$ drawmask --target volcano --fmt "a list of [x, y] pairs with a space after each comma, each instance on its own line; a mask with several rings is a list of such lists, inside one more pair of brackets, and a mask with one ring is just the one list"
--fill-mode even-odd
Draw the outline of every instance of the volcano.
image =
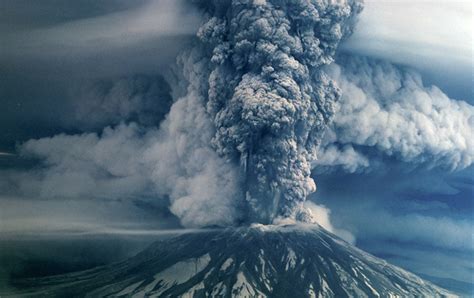
[[442, 297], [454, 297], [456, 296], [408, 272], [360, 250], [317, 225], [297, 225], [275, 226], [254, 225], [250, 227], [205, 230], [201, 232], [187, 233], [153, 243], [144, 251], [125, 261], [81, 272], [36, 279], [27, 279], [16, 282], [17, 292], [9, 294], [17, 295], [52, 296], [70, 297], [74, 296], [101, 297], [239, 297]]

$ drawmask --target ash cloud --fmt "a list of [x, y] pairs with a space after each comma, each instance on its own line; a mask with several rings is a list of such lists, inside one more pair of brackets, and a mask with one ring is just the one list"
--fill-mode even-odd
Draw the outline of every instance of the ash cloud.
[[178, 57], [177, 79], [171, 85], [172, 104], [166, 117], [159, 125], [149, 126], [129, 122], [132, 113], [144, 114], [140, 106], [148, 102], [142, 91], [136, 106], [129, 91], [135, 88], [134, 84], [122, 90], [120, 81], [115, 83], [108, 92], [96, 92], [103, 95], [84, 104], [111, 125], [123, 116], [125, 123], [106, 128], [100, 133], [86, 133], [79, 135], [61, 135], [27, 142], [20, 147], [22, 155], [38, 158], [43, 161], [41, 168], [15, 184], [18, 191], [44, 197], [127, 196], [151, 194], [158, 200], [168, 201], [171, 212], [176, 215], [184, 226], [228, 225], [243, 222], [271, 223], [275, 218], [294, 218], [311, 220], [303, 204], [307, 196], [315, 190], [315, 184], [310, 175], [311, 163], [316, 157], [316, 150], [324, 130], [334, 113], [334, 103], [341, 95], [334, 82], [325, 73], [322, 67], [332, 62], [339, 42], [351, 33], [355, 16], [362, 8], [360, 2], [278, 1], [198, 1], [197, 5], [204, 14], [204, 21], [197, 34], [197, 41]]
[[214, 225], [229, 225], [252, 222], [270, 223], [287, 219], [315, 222], [314, 217], [328, 218], [328, 212], [303, 203], [316, 187], [310, 175], [312, 169], [339, 166], [350, 172], [373, 168], [374, 159], [365, 149], [372, 148], [386, 155], [411, 163], [459, 169], [472, 165], [472, 141], [467, 137], [472, 125], [473, 107], [461, 101], [453, 101], [435, 87], [424, 87], [419, 75], [384, 62], [352, 57], [339, 59], [337, 64], [332, 64], [338, 44], [352, 32], [356, 16], [361, 9], [361, 3], [353, 1], [335, 3], [330, 2], [273, 0], [267, 1], [196, 1], [203, 15], [203, 21], [192, 44], [178, 56], [173, 77], [134, 76], [112, 81], [102, 81], [78, 93], [77, 115], [89, 120], [78, 124], [85, 130], [110, 124], [98, 133], [66, 134], [26, 142], [18, 148], [21, 156], [40, 159], [40, 166], [31, 171], [3, 171], [0, 189], [5, 193], [44, 198], [146, 198], [168, 208], [186, 228]]
[[343, 56], [327, 70], [338, 83], [343, 95], [336, 106], [336, 116], [328, 131], [321, 146], [317, 166], [338, 166], [348, 172], [370, 170], [380, 162], [378, 156], [394, 158], [408, 164], [430, 168], [438, 167], [450, 170], [459, 170], [469, 167], [474, 162], [474, 143], [472, 139], [472, 132], [474, 128], [474, 107], [465, 101], [453, 100], [435, 86], [425, 86], [419, 73], [414, 70], [394, 65], [388, 62], [355, 56]]
[[[249, 222], [271, 223], [275, 218], [304, 218], [309, 215], [302, 206], [308, 195], [316, 190], [316, 186], [310, 175], [311, 163], [316, 157], [316, 149], [325, 128], [334, 113], [334, 104], [340, 96], [338, 88], [322, 69], [324, 65], [331, 63], [339, 42], [352, 31], [353, 19], [363, 6], [357, 1], [342, 2], [298, 1], [214, 1], [199, 3], [206, 6], [209, 17], [198, 32], [205, 56], [210, 58], [210, 66], [200, 89], [216, 131], [212, 141], [217, 152], [229, 160], [239, 163], [248, 210]], [[197, 66], [203, 61], [198, 59]]]

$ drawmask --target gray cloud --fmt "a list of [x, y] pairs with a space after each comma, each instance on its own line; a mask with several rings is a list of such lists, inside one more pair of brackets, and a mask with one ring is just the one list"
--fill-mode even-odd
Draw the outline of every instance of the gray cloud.
[[[334, 112], [334, 104], [340, 95], [334, 83], [320, 67], [331, 62], [340, 41], [352, 32], [353, 20], [362, 7], [359, 1], [335, 2], [304, 1], [248, 1], [227, 3], [219, 1], [210, 2], [207, 9], [211, 15], [198, 32], [202, 45], [201, 52], [203, 56], [209, 55], [209, 68], [202, 71], [203, 81], [198, 81], [200, 93], [205, 94], [203, 99], [216, 129], [213, 143], [218, 153], [238, 164], [243, 178], [243, 188], [249, 208], [249, 220], [269, 224], [276, 218], [306, 218], [307, 214], [303, 206], [306, 197], [316, 189], [314, 181], [310, 176], [310, 164], [315, 159], [316, 147], [326, 126]], [[198, 57], [194, 65], [203, 69], [200, 65], [205, 58]]]
[[474, 125], [474, 107], [466, 102], [451, 99], [435, 86], [425, 87], [420, 76], [417, 72], [396, 66], [390, 63], [366, 58], [343, 56], [338, 63], [331, 66], [328, 71], [342, 89], [343, 95], [336, 108], [336, 116], [330, 130], [326, 135], [320, 151], [318, 164], [324, 166], [338, 165], [351, 172], [371, 167], [371, 155], [364, 154], [364, 148], [373, 148], [384, 155], [393, 157], [404, 162], [431, 167], [441, 167], [450, 170], [462, 169], [472, 165], [474, 158], [474, 143], [471, 138]]
[[[468, 297], [472, 295], [472, 253], [457, 253], [450, 249], [442, 248], [438, 248], [431, 246], [415, 246], [405, 243], [395, 243], [392, 241], [378, 241], [376, 240], [365, 243], [362, 248], [377, 256], [381, 257], [391, 263], [407, 269], [417, 274], [425, 274], [430, 276], [424, 277], [429, 281], [432, 276], [454, 280], [463, 281], [471, 284], [467, 288], [467, 292], [461, 291]], [[449, 283], [444, 286], [448, 287]]]
[[[24, 77], [35, 75], [43, 79], [52, 77], [62, 79], [65, 75], [69, 79], [90, 78], [156, 72], [174, 63], [174, 59], [194, 35], [201, 21], [201, 14], [184, 0], [155, 0], [151, 1], [141, 1], [131, 5], [116, 3], [106, 8], [94, 10], [78, 9], [76, 13], [69, 11], [70, 16], [58, 21], [54, 13], [61, 10], [61, 5], [57, 8], [48, 10], [39, 18], [56, 20], [50, 24], [31, 26], [22, 26], [2, 32], [3, 40], [2, 54], [0, 60], [3, 72], [17, 72]], [[11, 4], [6, 6], [18, 7], [13, 11], [24, 9], [21, 5]], [[102, 6], [100, 1], [96, 6]]]
[[158, 126], [168, 112], [172, 103], [171, 92], [171, 88], [162, 76], [138, 75], [128, 77], [123, 77], [116, 79], [100, 80], [81, 84], [70, 91], [70, 95], [73, 115], [67, 115], [63, 117], [62, 121], [67, 124], [74, 127], [87, 130], [88, 129], [101, 128], [107, 125], [116, 125], [124, 121], [134, 121], [143, 126]]
[[[452, 205], [448, 205], [436, 200], [437, 196], [434, 193], [431, 201], [427, 199], [421, 201], [411, 197], [409, 201], [401, 199], [404, 194], [396, 193], [388, 183], [378, 182], [368, 183], [369, 192], [362, 190], [354, 190], [349, 186], [348, 193], [340, 194], [333, 192], [324, 192], [316, 196], [318, 204], [325, 204], [332, 212], [331, 220], [333, 227], [338, 228], [342, 227], [354, 236], [358, 245], [370, 241], [404, 243], [416, 246], [428, 246], [465, 252], [474, 252], [473, 233], [473, 223], [470, 215], [465, 215], [453, 209]], [[458, 196], [450, 196], [451, 200], [463, 200]], [[399, 183], [393, 176], [390, 182]], [[382, 185], [380, 190], [375, 186], [377, 183]], [[366, 176], [363, 180], [369, 180]], [[473, 208], [465, 207], [469, 210]]]
[[40, 3], [33, 0], [4, 0], [2, 3], [2, 8], [0, 12], [0, 20], [1, 28], [8, 32], [15, 31], [29, 30], [33, 28], [53, 26], [64, 22], [93, 17], [134, 9], [143, 5], [148, 0], [139, 0], [131, 2], [124, 0], [83, 0], [80, 2], [68, 3], [55, 0], [45, 0]]
[[21, 57], [25, 58], [44, 59], [52, 61], [63, 58], [80, 56], [90, 58], [90, 54], [106, 53], [139, 44], [144, 40], [162, 39], [162, 42], [167, 42], [166, 37], [185, 35], [191, 36], [195, 33], [201, 19], [199, 13], [189, 5], [185, 5], [185, 0], [172, 1], [168, 0], [146, 1], [134, 6], [130, 5], [127, 9], [111, 11], [98, 15], [86, 15], [81, 18], [70, 19], [47, 26], [30, 27], [5, 32], [5, 46], [1, 60]]
[[458, 220], [446, 217], [435, 217], [417, 214], [393, 215], [387, 212], [381, 211], [370, 211], [370, 209], [365, 211], [365, 215], [369, 212], [370, 216], [362, 216], [353, 219], [352, 225], [363, 227], [363, 232], [359, 233], [352, 231], [358, 238], [363, 238], [368, 239], [373, 238], [406, 242], [427, 244], [440, 247], [462, 250], [474, 251], [474, 246], [472, 240], [474, 236], [472, 231], [473, 225], [471, 221], [465, 220]]
[[352, 36], [342, 47], [344, 51], [364, 56], [370, 56], [404, 65], [409, 65], [420, 71], [425, 77], [445, 91], [453, 98], [467, 100], [473, 103], [472, 67], [472, 45], [473, 23], [471, 1], [454, 1], [436, 0], [434, 1], [368, 1], [364, 10], [360, 16], [357, 28]]
[[[94, 1], [94, 6], [70, 3], [65, 13], [62, 2], [52, 1], [41, 5], [21, 0], [14, 4], [28, 3], [16, 23], [3, 16], [16, 16], [9, 10], [0, 9], [0, 31], [5, 41], [0, 59], [0, 95], [2, 100], [0, 162], [9, 166], [0, 171], [0, 231], [12, 235], [49, 233], [62, 236], [73, 234], [159, 235], [163, 229], [237, 224], [247, 220], [259, 220], [260, 214], [292, 216], [303, 205], [305, 215], [348, 241], [378, 241], [393, 244], [436, 246], [451, 250], [472, 252], [472, 230], [470, 197], [446, 181], [440, 168], [461, 169], [472, 164], [472, 106], [451, 99], [438, 89], [421, 83], [420, 75], [389, 63], [348, 57], [323, 70], [320, 66], [332, 62], [336, 45], [354, 28], [348, 9], [351, 3], [339, 8], [313, 1], [247, 1], [224, 16], [230, 1], [197, 1], [203, 15], [183, 1]], [[383, 48], [376, 51], [362, 49], [361, 53], [420, 66], [405, 59], [409, 51], [397, 56]], [[320, 183], [318, 206], [303, 200], [314, 189], [310, 172], [312, 166], [318, 171], [331, 170], [321, 175], [313, 173]], [[322, 142], [318, 161], [314, 162], [314, 153], [322, 131], [334, 112], [335, 120]], [[277, 8], [269, 14], [270, 6], [276, 2], [295, 8], [291, 14]], [[442, 263], [436, 255], [424, 266], [431, 269], [433, 260], [447, 266], [437, 273], [462, 264]], [[394, 167], [402, 168], [401, 178], [383, 174]], [[33, 137], [41, 137], [21, 144], [13, 157], [12, 144]], [[352, 39], [346, 44], [343, 51], [359, 52]], [[422, 166], [422, 171], [407, 174], [407, 165]], [[398, 41], [382, 43], [401, 50], [414, 48], [397, 45]], [[470, 270], [455, 268], [458, 277], [469, 276]], [[420, 198], [403, 198], [403, 191], [424, 196]], [[313, 32], [314, 24], [326, 23], [322, 32]], [[441, 62], [446, 78], [454, 71]], [[454, 87], [461, 78], [454, 75], [449, 84]], [[324, 175], [333, 175], [333, 184], [325, 182]], [[372, 170], [378, 172], [352, 175], [345, 174]], [[412, 257], [419, 261], [427, 257], [424, 253]], [[283, 192], [283, 197], [297, 200], [276, 200]], [[341, 87], [341, 97], [332, 79]], [[251, 196], [267, 197], [260, 202]], [[359, 39], [359, 47], [369, 41]], [[10, 146], [1, 147], [7, 138]], [[178, 73], [170, 75], [170, 66]], [[249, 219], [249, 208], [255, 216]]]
[[45, 199], [64, 198], [79, 199], [89, 198], [110, 199], [130, 199], [143, 198], [153, 201], [163, 201], [158, 205], [168, 205], [172, 213], [179, 217], [184, 226], [203, 226], [215, 224], [233, 224], [239, 215], [237, 211], [239, 202], [236, 198], [238, 189], [238, 176], [235, 168], [219, 157], [210, 146], [210, 123], [203, 108], [190, 96], [179, 100], [174, 104], [160, 131], [156, 129], [141, 130], [136, 124], [121, 124], [114, 128], [107, 127], [100, 134], [90, 133], [79, 135], [57, 135], [53, 137], [27, 141], [21, 146], [20, 151], [23, 157], [36, 158], [42, 160], [42, 167], [27, 172], [19, 171], [2, 172], [3, 179], [0, 187], [3, 193], [19, 194], [28, 197], [39, 197]]
[[[235, 16], [223, 13], [230, 3], [200, 3], [207, 15], [192, 46], [178, 57], [178, 75], [165, 83], [161, 76], [123, 76], [119, 79], [102, 79], [89, 85], [79, 85], [75, 124], [84, 129], [111, 124], [99, 133], [65, 134], [29, 141], [18, 147], [22, 156], [39, 159], [42, 165], [28, 172], [16, 171], [3, 172], [0, 188], [6, 193], [46, 199], [57, 198], [146, 198], [168, 207], [184, 226], [229, 225], [245, 220], [270, 222], [274, 217], [298, 217], [306, 197], [316, 188], [309, 172], [311, 166], [340, 166], [350, 172], [372, 167], [374, 161], [363, 148], [375, 148], [383, 154], [411, 163], [460, 169], [472, 163], [472, 141], [467, 137], [472, 125], [472, 106], [450, 99], [435, 87], [425, 88], [416, 73], [399, 69], [391, 64], [349, 57], [339, 65], [320, 68], [331, 62], [339, 41], [352, 31], [353, 15], [359, 10], [358, 4], [350, 2], [343, 6], [308, 3], [288, 3], [287, 10], [274, 8], [271, 1], [263, 2], [256, 1], [234, 7]], [[337, 116], [322, 143], [318, 162], [313, 160], [324, 129], [335, 111]], [[339, 84], [344, 94], [338, 104], [339, 90], [325, 72], [329, 73]], [[91, 26], [116, 20], [113, 16], [94, 20]], [[325, 23], [324, 32], [315, 32], [313, 24]], [[299, 30], [297, 34], [288, 29], [295, 19]], [[79, 21], [79, 29], [88, 31], [88, 22]], [[55, 28], [53, 32], [72, 29], [68, 26]], [[149, 27], [138, 27], [147, 36]], [[301, 16], [310, 6], [312, 14]]]
[[428, 246], [461, 251], [474, 251], [473, 235], [472, 231], [473, 223], [472, 218], [473, 206], [471, 198], [472, 190], [472, 167], [463, 171], [451, 173], [441, 169], [427, 169], [407, 170], [405, 165], [394, 162], [377, 171], [365, 173], [346, 174], [342, 168], [336, 172], [327, 172], [316, 176], [321, 185], [318, 191], [312, 198], [318, 204], [322, 204], [331, 209], [331, 219], [334, 227], [347, 229], [356, 237], [358, 245], [368, 241], [395, 242], [401, 242], [416, 246]]
[[[150, 88], [159, 83], [159, 76], [168, 75], [169, 68], [175, 64], [177, 54], [191, 43], [201, 20], [201, 14], [186, 1], [154, 0], [125, 1], [121, 0], [95, 1], [86, 0], [72, 3], [50, 0], [45, 0], [40, 4], [35, 1], [27, 0], [12, 1], [7, 0], [0, 3], [0, 32], [2, 36], [2, 45], [0, 59], [0, 98], [3, 106], [0, 112], [0, 150], [12, 150], [16, 143], [32, 138], [48, 136], [65, 131], [72, 133], [93, 130], [98, 131], [106, 125], [119, 123], [118, 117], [111, 114], [122, 114], [124, 105], [129, 105], [134, 115], [139, 108], [131, 102], [137, 102], [138, 94], [126, 94], [132, 92], [141, 92], [141, 80], [149, 80]], [[117, 94], [96, 86], [115, 85], [110, 91], [129, 88], [118, 95], [120, 100], [111, 97]], [[80, 111], [90, 112], [90, 123], [82, 120]], [[160, 109], [154, 101], [152, 108], [147, 104], [151, 102], [148, 98], [145, 102], [149, 111]], [[112, 101], [119, 101], [123, 108], [111, 107]], [[153, 96], [149, 91], [143, 90], [145, 98]], [[130, 99], [124, 104], [126, 96]]]
[[[217, 1], [198, 3], [208, 15], [198, 33], [199, 40], [179, 57], [178, 79], [172, 85], [173, 105], [159, 129], [135, 124], [122, 124], [104, 129], [100, 134], [62, 135], [25, 142], [20, 148], [21, 155], [41, 159], [43, 167], [31, 173], [15, 173], [21, 176], [14, 184], [20, 193], [45, 197], [130, 197], [151, 193], [158, 200], [169, 200], [169, 208], [181, 221], [184, 226], [227, 225], [244, 220], [269, 223], [276, 217], [295, 217], [301, 212], [307, 195], [316, 189], [310, 174], [310, 164], [322, 133], [332, 115], [334, 102], [339, 96], [337, 89], [320, 67], [332, 61], [339, 41], [352, 31], [353, 17], [360, 11], [361, 3], [353, 1], [341, 4], [309, 1], [281, 3], [266, 2], [230, 3]], [[113, 83], [108, 91], [92, 89], [93, 96], [86, 94], [78, 113], [90, 116], [91, 125], [102, 120], [106, 123], [129, 119], [131, 114], [145, 115], [159, 113], [146, 107], [148, 102], [166, 104], [154, 93], [147, 99], [147, 88], [140, 90], [141, 85], [132, 79]], [[49, 37], [62, 36], [63, 32], [78, 33], [92, 31], [94, 35], [79, 39], [64, 39], [65, 45], [83, 46], [96, 39], [103, 40], [108, 45], [109, 32], [105, 29], [94, 31], [98, 25], [116, 24], [121, 37], [121, 28], [133, 36], [147, 33], [158, 25], [147, 18], [149, 11], [143, 10], [144, 15], [137, 26], [129, 29], [127, 19], [119, 25], [117, 15], [75, 23], [49, 29], [44, 33]], [[165, 0], [166, 8], [175, 7]], [[293, 24], [298, 30], [290, 30]], [[44, 45], [51, 44], [47, 38]]]
[[18, 173], [11, 178], [11, 183], [5, 183], [11, 187], [15, 186], [22, 195], [29, 196], [38, 196], [44, 198], [77, 198], [98, 197], [117, 198], [130, 196], [136, 193], [142, 193], [149, 188], [147, 178], [141, 168], [140, 154], [149, 140], [141, 137], [142, 131], [134, 124], [126, 125], [122, 124], [115, 128], [106, 127], [100, 135], [93, 133], [87, 133], [79, 135], [68, 135], [62, 134], [49, 138], [28, 141], [20, 147], [20, 155], [29, 158], [37, 158], [41, 160], [41, 167], [25, 172]]
[[169, 196], [171, 201], [170, 210], [179, 217], [185, 226], [199, 226], [216, 224], [221, 225], [227, 225], [235, 223], [241, 216], [240, 212], [241, 196], [239, 182], [238, 169], [232, 164], [218, 156], [211, 146], [213, 128], [207, 113], [201, 103], [201, 99], [194, 90], [190, 89], [188, 94], [176, 101], [161, 128], [159, 139], [143, 153], [146, 164], [152, 165], [151, 177], [155, 183], [158, 193]]
[[70, 198], [63, 198], [57, 200], [41, 197], [25, 198], [12, 197], [1, 195], [0, 200], [2, 207], [0, 211], [1, 220], [0, 229], [2, 236], [11, 237], [30, 235], [33, 237], [49, 235], [63, 236], [68, 235], [101, 234], [106, 234], [124, 232], [129, 229], [130, 234], [145, 233], [146, 230], [152, 233], [158, 229], [175, 229], [180, 228], [178, 220], [166, 212], [167, 206], [144, 209], [133, 200], [105, 199], [98, 200], [94, 197]]

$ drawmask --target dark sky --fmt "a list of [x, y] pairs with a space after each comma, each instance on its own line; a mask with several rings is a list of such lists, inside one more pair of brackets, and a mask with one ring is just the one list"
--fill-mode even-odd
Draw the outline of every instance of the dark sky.
[[[188, 11], [178, 5], [170, 5], [166, 6], [155, 1], [84, 1], [74, 2], [49, 0], [40, 2], [34, 1], [7, 1], [1, 2], [0, 17], [0, 33], [3, 39], [0, 58], [0, 96], [2, 103], [0, 122], [0, 150], [11, 152], [17, 142], [22, 142], [30, 138], [49, 136], [64, 130], [71, 132], [81, 128], [73, 121], [84, 115], [77, 115], [76, 107], [81, 98], [84, 85], [88, 86], [102, 80], [109, 81], [131, 76], [142, 75], [156, 76], [166, 71], [168, 65], [174, 63], [176, 55], [192, 36], [196, 27], [197, 17], [193, 11]], [[170, 14], [182, 17], [180, 21], [171, 21], [165, 16]], [[125, 25], [136, 19], [143, 18], [144, 22]]]

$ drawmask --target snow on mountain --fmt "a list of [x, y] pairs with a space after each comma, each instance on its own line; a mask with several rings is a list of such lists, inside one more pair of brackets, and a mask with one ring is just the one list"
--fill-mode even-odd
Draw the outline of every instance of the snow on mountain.
[[360, 250], [318, 226], [312, 225], [265, 226], [256, 225], [251, 227], [242, 228], [216, 229], [195, 233], [184, 234], [170, 239], [156, 242], [139, 254], [125, 261], [82, 272], [38, 279], [29, 279], [16, 282], [18, 292], [1, 294], [58, 296], [117, 297], [380, 297], [454, 297], [456, 296], [408, 272]]

